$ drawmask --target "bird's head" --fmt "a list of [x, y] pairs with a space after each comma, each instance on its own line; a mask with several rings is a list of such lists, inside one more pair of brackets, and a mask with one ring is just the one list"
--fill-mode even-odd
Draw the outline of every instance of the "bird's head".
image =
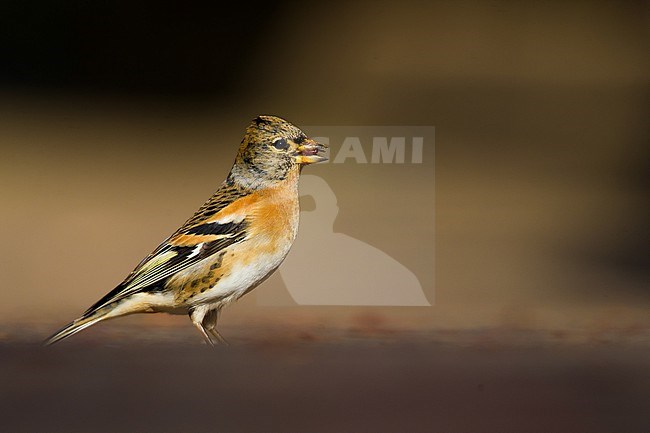
[[240, 175], [245, 171], [260, 178], [280, 180], [285, 178], [292, 169], [306, 165], [328, 160], [325, 154], [326, 146], [309, 138], [299, 128], [285, 120], [274, 116], [263, 115], [255, 118], [247, 128], [236, 159], [235, 166]]

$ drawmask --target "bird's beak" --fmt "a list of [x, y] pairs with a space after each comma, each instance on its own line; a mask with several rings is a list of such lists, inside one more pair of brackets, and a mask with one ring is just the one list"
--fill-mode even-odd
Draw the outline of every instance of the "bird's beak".
[[307, 137], [299, 146], [295, 155], [296, 163], [305, 165], [322, 162], [328, 160], [325, 154], [327, 146]]

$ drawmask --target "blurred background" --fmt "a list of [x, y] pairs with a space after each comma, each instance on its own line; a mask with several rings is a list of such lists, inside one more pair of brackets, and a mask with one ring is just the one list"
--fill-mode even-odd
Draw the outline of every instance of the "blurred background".
[[[2, 200], [0, 270], [4, 281], [0, 302], [1, 321], [68, 321], [117, 284], [137, 263], [208, 198], [227, 174], [249, 119], [265, 112], [280, 115], [299, 125], [430, 125], [436, 127], [435, 182], [403, 167], [353, 164], [313, 166], [308, 171], [327, 180], [337, 197], [340, 211], [333, 229], [377, 246], [417, 273], [434, 308], [289, 308], [281, 311], [259, 307], [254, 293], [224, 314], [224, 324], [291, 317], [348, 327], [358, 314], [382, 316], [393, 326], [448, 328], [509, 326], [562, 329], [641, 328], [650, 325], [649, 205], [647, 9], [643, 2], [506, 2], [360, 3], [343, 5], [276, 2], [254, 8], [244, 5], [223, 10], [210, 1], [163, 7], [154, 2], [9, 2], [2, 3], [0, 51], [0, 184]], [[435, 220], [416, 203], [433, 201], [435, 188]], [[278, 276], [257, 290], [277, 291], [282, 282]], [[435, 243], [436, 258], [424, 254]], [[425, 155], [425, 164], [433, 165], [432, 154]]]
[[[318, 307], [259, 305], [256, 292], [282, 293], [282, 279], [277, 275], [222, 314], [222, 332], [236, 340], [328, 339], [332, 336], [420, 336], [440, 342], [553, 342], [626, 344], [647, 348], [650, 325], [649, 207], [650, 175], [648, 81], [648, 8], [646, 2], [571, 1], [561, 2], [460, 1], [412, 2], [278, 2], [230, 4], [227, 9], [213, 2], [186, 2], [172, 6], [155, 2], [9, 1], [0, 4], [0, 236], [3, 241], [0, 253], [0, 336], [3, 341], [38, 341], [86, 309], [125, 277], [140, 259], [183, 222], [215, 190], [228, 171], [247, 123], [258, 114], [277, 114], [299, 125], [435, 125], [435, 181], [388, 166], [332, 164], [309, 167], [309, 173], [324, 178], [337, 196], [339, 213], [333, 229], [379, 248], [418, 274], [432, 307]], [[200, 343], [187, 318], [158, 315], [126, 318], [100, 325], [77, 336], [81, 343], [109, 338], [164, 338], [163, 327], [179, 339]], [[423, 217], [419, 199], [435, 195], [435, 218]], [[631, 350], [629, 359], [648, 359], [646, 349]], [[435, 247], [435, 261], [420, 253]]]

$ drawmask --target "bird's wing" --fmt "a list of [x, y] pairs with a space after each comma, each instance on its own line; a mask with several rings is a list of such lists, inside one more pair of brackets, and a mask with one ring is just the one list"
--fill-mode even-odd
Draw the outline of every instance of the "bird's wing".
[[245, 191], [223, 187], [207, 202], [178, 230], [155, 249], [152, 253], [145, 257], [123, 282], [87, 310], [85, 316], [104, 306], [122, 299], [141, 291], [162, 290], [167, 279], [172, 276], [223, 250], [229, 246], [244, 240], [248, 234], [247, 228], [249, 224], [246, 211], [255, 199], [252, 195]]

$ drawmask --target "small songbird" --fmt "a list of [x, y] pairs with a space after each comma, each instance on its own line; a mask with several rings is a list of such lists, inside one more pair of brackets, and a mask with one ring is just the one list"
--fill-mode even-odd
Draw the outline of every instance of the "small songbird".
[[326, 146], [308, 138], [299, 128], [280, 118], [272, 116], [258, 116], [248, 127], [229, 175], [209, 200], [175, 232], [139, 263], [126, 279], [92, 306], [82, 315], [46, 340], [46, 344], [53, 344], [101, 321], [130, 314], [162, 312], [177, 314], [187, 314], [208, 344], [225, 341], [216, 328], [220, 309], [257, 287], [278, 268], [286, 256], [297, 234], [299, 219], [298, 179], [303, 166], [328, 160], [325, 155]]

